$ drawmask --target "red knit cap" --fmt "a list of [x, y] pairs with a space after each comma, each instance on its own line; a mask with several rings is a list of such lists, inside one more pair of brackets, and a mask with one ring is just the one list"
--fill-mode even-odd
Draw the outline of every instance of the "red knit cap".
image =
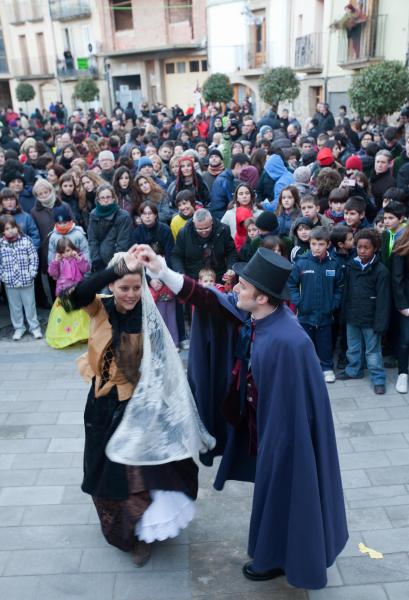
[[327, 167], [333, 164], [334, 160], [334, 157], [330, 148], [326, 147], [324, 147], [319, 151], [317, 155], [317, 159], [322, 167]]
[[347, 170], [356, 170], [361, 171], [363, 170], [363, 166], [362, 161], [360, 157], [356, 155], [351, 155], [346, 161], [345, 166]]

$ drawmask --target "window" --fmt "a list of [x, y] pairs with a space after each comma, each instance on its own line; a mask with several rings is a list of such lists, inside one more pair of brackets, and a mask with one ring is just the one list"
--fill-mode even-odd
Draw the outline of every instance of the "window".
[[177, 65], [177, 73], [180, 74], [184, 74], [186, 71], [186, 63], [184, 62], [178, 62]]
[[193, 61], [190, 61], [189, 64], [190, 68], [190, 72], [199, 72], [200, 70], [200, 62], [197, 60]]
[[168, 18], [169, 23], [177, 23], [185, 21], [192, 23], [192, 0], [167, 0]]
[[175, 72], [175, 64], [173, 63], [166, 63], [165, 66], [165, 70], [166, 74], [174, 74]]
[[207, 60], [202, 60], [201, 63], [201, 70], [205, 72], [208, 70], [207, 65]]
[[111, 0], [110, 8], [113, 14], [113, 19], [115, 31], [132, 30], [133, 26], [132, 0]]

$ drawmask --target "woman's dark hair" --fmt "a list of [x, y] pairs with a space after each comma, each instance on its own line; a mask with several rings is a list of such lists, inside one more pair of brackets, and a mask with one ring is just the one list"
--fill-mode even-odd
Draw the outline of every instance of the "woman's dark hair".
[[48, 168], [47, 170], [53, 170], [59, 178], [66, 172], [66, 170], [61, 164], [53, 162]]
[[[3, 199], [7, 199], [14, 198], [16, 203], [16, 208], [15, 212], [17, 213], [21, 213], [22, 209], [19, 203], [17, 196], [10, 188], [6, 187], [1, 190], [0, 195], [0, 215], [1, 213], [2, 215], [4, 210], [2, 205], [1, 202]], [[9, 213], [4, 213], [4, 214], [8, 214]]]
[[112, 183], [116, 193], [118, 194], [121, 188], [120, 189], [119, 181], [123, 174], [128, 174], [129, 178], [129, 184], [128, 188], [130, 192], [131, 191], [133, 187], [133, 181], [130, 169], [128, 167], [124, 166], [120, 166], [115, 170]]
[[59, 254], [63, 254], [68, 247], [74, 251], [79, 252], [79, 250], [73, 243], [70, 239], [66, 237], [62, 237], [62, 238], [58, 240], [56, 247], [56, 252]]
[[146, 208], [149, 208], [155, 215], [158, 219], [159, 213], [157, 206], [154, 202], [149, 201], [145, 201], [143, 202], [142, 202], [139, 208], [139, 214], [141, 215]]
[[342, 181], [342, 178], [339, 172], [334, 169], [328, 167], [324, 167], [319, 173], [317, 177], [317, 193], [319, 197], [328, 196], [333, 189], [339, 187]]
[[4, 232], [5, 227], [7, 224], [17, 228], [18, 232], [21, 234], [22, 232], [20, 227], [17, 223], [13, 215], [3, 214], [5, 215], [0, 216], [0, 234], [3, 234]]
[[256, 167], [260, 175], [262, 174], [264, 167], [266, 161], [267, 155], [264, 149], [262, 148], [258, 148], [253, 152], [251, 156], [250, 161], [251, 166], [252, 166]]
[[233, 197], [232, 201], [228, 204], [227, 209], [231, 209], [231, 208], [239, 206], [237, 198], [238, 192], [240, 188], [244, 187], [250, 192], [251, 198], [251, 207], [253, 207], [256, 202], [256, 194], [254, 189], [248, 184], [244, 182], [243, 182], [239, 184], [238, 184], [234, 191]]

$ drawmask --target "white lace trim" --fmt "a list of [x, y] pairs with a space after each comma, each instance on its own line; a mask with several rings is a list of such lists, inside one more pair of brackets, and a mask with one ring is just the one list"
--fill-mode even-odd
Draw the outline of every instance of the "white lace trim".
[[141, 518], [137, 523], [135, 527], [135, 533], [139, 540], [150, 543], [176, 537], [182, 529], [186, 528], [195, 515], [195, 503], [182, 492], [166, 491], [151, 491], [152, 502]]
[[186, 376], [184, 368], [171, 336], [153, 300], [144, 275], [142, 285], [142, 313], [143, 355], [141, 365], [141, 376], [133, 395], [128, 404], [120, 424], [107, 444], [106, 451], [108, 458], [114, 462], [131, 465], [153, 465], [197, 457], [200, 452], [206, 452], [215, 446], [215, 439], [208, 433], [200, 419]]

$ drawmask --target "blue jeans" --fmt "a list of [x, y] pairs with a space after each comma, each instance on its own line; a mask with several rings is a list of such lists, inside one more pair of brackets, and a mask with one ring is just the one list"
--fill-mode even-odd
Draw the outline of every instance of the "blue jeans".
[[302, 326], [312, 340], [323, 371], [328, 371], [333, 369], [333, 360], [332, 337], [332, 324], [320, 326], [314, 326], [302, 323], [301, 324]]
[[347, 323], [347, 340], [348, 344], [347, 355], [348, 364], [345, 370], [348, 375], [355, 378], [363, 377], [364, 373], [364, 358], [366, 358], [366, 364], [371, 376], [371, 380], [374, 385], [384, 385], [386, 380], [383, 364], [381, 345], [381, 336], [375, 333], [373, 329], [358, 327]]

